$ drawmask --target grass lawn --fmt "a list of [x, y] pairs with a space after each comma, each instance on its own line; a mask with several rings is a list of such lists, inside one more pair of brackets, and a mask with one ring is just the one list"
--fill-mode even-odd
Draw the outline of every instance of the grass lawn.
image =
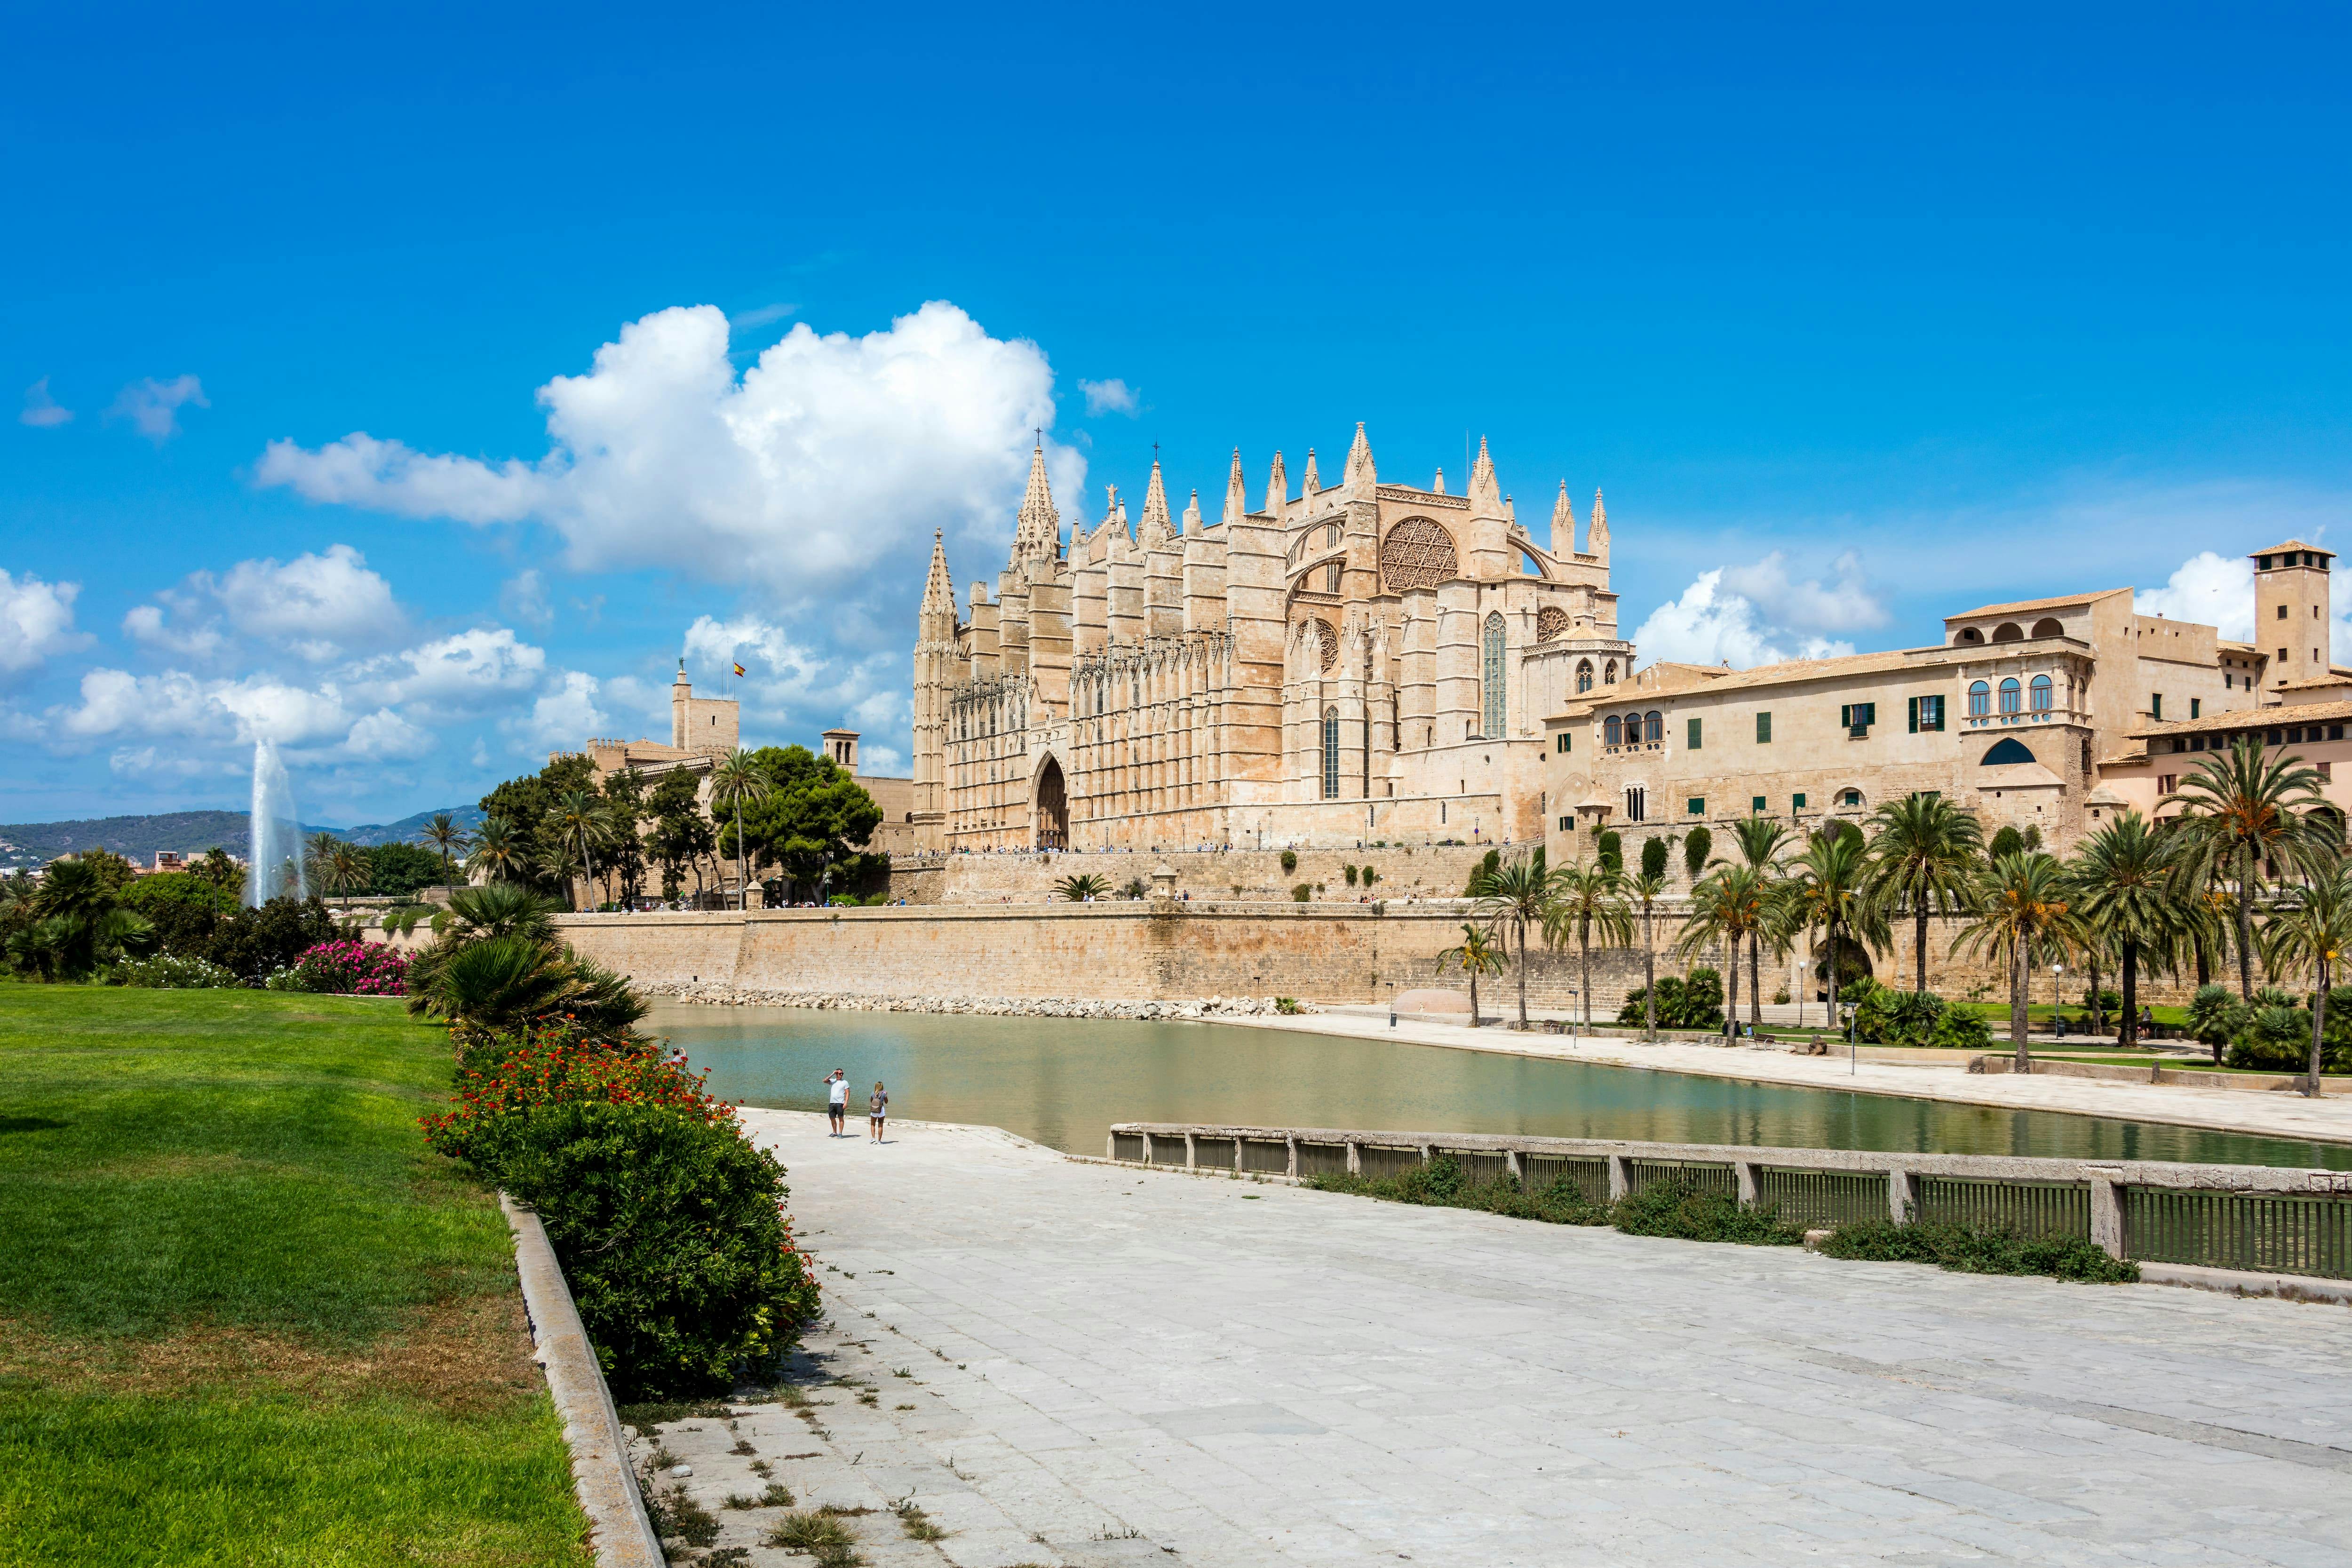
[[530, 1356], [507, 1227], [494, 1199], [424, 1148], [415, 1119], [446, 1098], [451, 1069], [443, 1037], [392, 1004], [248, 991], [148, 991], [0, 984], [0, 1564], [587, 1564], [561, 1429]]

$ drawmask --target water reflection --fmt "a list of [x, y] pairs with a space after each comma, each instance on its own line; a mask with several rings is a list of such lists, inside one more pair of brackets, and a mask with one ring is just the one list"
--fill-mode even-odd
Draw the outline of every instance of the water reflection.
[[723, 1098], [788, 1109], [822, 1110], [822, 1079], [837, 1064], [848, 1068], [853, 1117], [876, 1079], [887, 1082], [895, 1116], [995, 1125], [1059, 1149], [1099, 1153], [1111, 1122], [1129, 1120], [1485, 1132], [1879, 1150], [2352, 1167], [2352, 1147], [2244, 1136], [2153, 1124], [1802, 1089], [1322, 1036], [1200, 1025], [658, 1005], [647, 1026], [677, 1041]]

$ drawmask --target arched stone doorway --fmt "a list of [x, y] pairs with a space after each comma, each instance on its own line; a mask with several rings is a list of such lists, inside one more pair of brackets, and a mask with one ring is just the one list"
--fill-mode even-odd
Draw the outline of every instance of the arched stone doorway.
[[1034, 816], [1035, 848], [1064, 850], [1068, 847], [1068, 808], [1066, 782], [1057, 759], [1049, 756], [1036, 777]]

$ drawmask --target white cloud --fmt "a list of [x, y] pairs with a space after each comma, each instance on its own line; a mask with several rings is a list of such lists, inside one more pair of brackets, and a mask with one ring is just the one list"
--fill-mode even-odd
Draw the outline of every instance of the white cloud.
[[798, 306], [791, 303], [775, 302], [736, 314], [729, 319], [730, 329], [746, 330], [769, 324], [796, 313]]
[[51, 710], [59, 729], [68, 736], [90, 738], [123, 733], [191, 736], [217, 726], [218, 719], [202, 685], [193, 677], [178, 669], [145, 676], [102, 667], [85, 672], [79, 684], [79, 705]]
[[54, 428], [68, 423], [74, 416], [72, 411], [58, 405], [49, 392], [48, 378], [45, 376], [26, 390], [25, 405], [19, 416], [20, 424], [37, 428]]
[[525, 570], [502, 584], [499, 604], [508, 614], [542, 628], [552, 626], [554, 616], [542, 574], [536, 568]]
[[517, 739], [517, 750], [527, 753], [559, 750], [577, 751], [591, 738], [605, 733], [607, 719], [595, 704], [600, 682], [582, 671], [566, 671], [560, 687], [539, 697], [528, 717], [505, 726]]
[[388, 709], [381, 709], [358, 720], [352, 726], [344, 744], [348, 753], [356, 758], [375, 761], [408, 760], [428, 754], [436, 745], [434, 736]]
[[1738, 669], [1788, 659], [1826, 658], [1853, 654], [1852, 643], [1792, 631], [1761, 617], [1754, 602], [1726, 586], [1727, 568], [1717, 568], [1700, 574], [1679, 598], [1656, 607], [1633, 635], [1640, 658], [1699, 664], [1728, 664]]
[[74, 630], [73, 604], [79, 592], [79, 584], [46, 582], [28, 573], [19, 578], [0, 568], [0, 672], [14, 673], [31, 668], [52, 654], [85, 646], [89, 638]]
[[2135, 607], [2140, 614], [2215, 626], [2225, 640], [2246, 641], [2253, 632], [2254, 585], [2252, 563], [2246, 556], [2223, 556], [2205, 550], [2180, 564], [2163, 588], [2140, 591], [2135, 596]]
[[207, 694], [212, 701], [236, 718], [240, 741], [270, 741], [283, 746], [304, 746], [343, 736], [352, 722], [339, 694], [332, 686], [315, 689], [291, 685], [265, 676], [213, 685]]
[[226, 640], [215, 621], [183, 630], [169, 624], [165, 608], [156, 604], [134, 606], [126, 613], [122, 624], [122, 633], [142, 645], [195, 660], [209, 660], [220, 652]]
[[522, 641], [508, 627], [485, 627], [460, 632], [371, 662], [355, 672], [355, 684], [374, 700], [394, 704], [418, 703], [445, 708], [473, 708], [504, 697], [516, 697], [538, 687], [546, 667], [544, 650]]
[[1751, 603], [1767, 619], [1781, 626], [1811, 632], [1840, 632], [1870, 629], [1885, 624], [1889, 617], [1886, 606], [1864, 584], [1859, 556], [1849, 550], [1833, 563], [1837, 581], [1826, 587], [1817, 579], [1791, 582], [1784, 552], [1775, 551], [1751, 565], [1724, 568], [1722, 588]]
[[1102, 381], [1080, 380], [1077, 384], [1085, 396], [1088, 416], [1098, 416], [1106, 412], [1115, 412], [1133, 416], [1139, 410], [1139, 394], [1120, 379], [1114, 378]]
[[191, 582], [215, 596], [237, 630], [249, 636], [282, 637], [312, 659], [331, 658], [346, 647], [397, 632], [404, 621], [386, 580], [365, 565], [364, 557], [352, 546], [337, 543], [322, 554], [304, 554], [282, 565], [273, 558], [240, 562], [216, 581], [201, 573]]
[[[1001, 542], [1023, 488], [1032, 429], [1053, 424], [1052, 373], [1044, 352], [1031, 342], [994, 340], [955, 305], [936, 300], [863, 338], [796, 326], [738, 378], [728, 357], [728, 321], [714, 306], [667, 309], [630, 324], [597, 352], [588, 374], [555, 377], [541, 389], [551, 449], [535, 463], [430, 455], [360, 433], [312, 451], [283, 439], [270, 444], [257, 471], [260, 484], [290, 486], [308, 498], [415, 517], [445, 516], [480, 525], [541, 520], [567, 539], [571, 564], [583, 569], [673, 568], [730, 583], [746, 576], [803, 594], [858, 582], [886, 559], [913, 555], [934, 526]], [[1071, 499], [1083, 492], [1084, 458], [1057, 444], [1049, 449], [1056, 485]]]
[[792, 641], [783, 629], [751, 616], [723, 622], [703, 615], [688, 629], [683, 641], [687, 657], [701, 665], [723, 669], [740, 658], [756, 675], [762, 695], [792, 701], [806, 696], [820, 679], [826, 662], [825, 658]]
[[109, 418], [128, 418], [139, 432], [159, 447], [179, 433], [178, 410], [185, 405], [210, 407], [196, 375], [184, 374], [167, 383], [150, 377], [125, 386], [109, 413]]

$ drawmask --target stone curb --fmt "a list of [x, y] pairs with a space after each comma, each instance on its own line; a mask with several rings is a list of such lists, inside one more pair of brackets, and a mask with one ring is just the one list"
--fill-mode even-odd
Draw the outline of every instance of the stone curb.
[[514, 1234], [518, 1270], [534, 1341], [535, 1358], [542, 1368], [571, 1451], [576, 1494], [590, 1523], [597, 1568], [664, 1568], [666, 1561], [628, 1463], [626, 1446], [614, 1403], [539, 1216], [501, 1193], [499, 1199]]
[[2273, 1298], [2300, 1302], [2352, 1305], [2352, 1280], [2338, 1280], [2312, 1277], [2288, 1276], [2209, 1267], [2151, 1262], [2140, 1263], [2142, 1283], [2189, 1288], [2248, 1298]]

